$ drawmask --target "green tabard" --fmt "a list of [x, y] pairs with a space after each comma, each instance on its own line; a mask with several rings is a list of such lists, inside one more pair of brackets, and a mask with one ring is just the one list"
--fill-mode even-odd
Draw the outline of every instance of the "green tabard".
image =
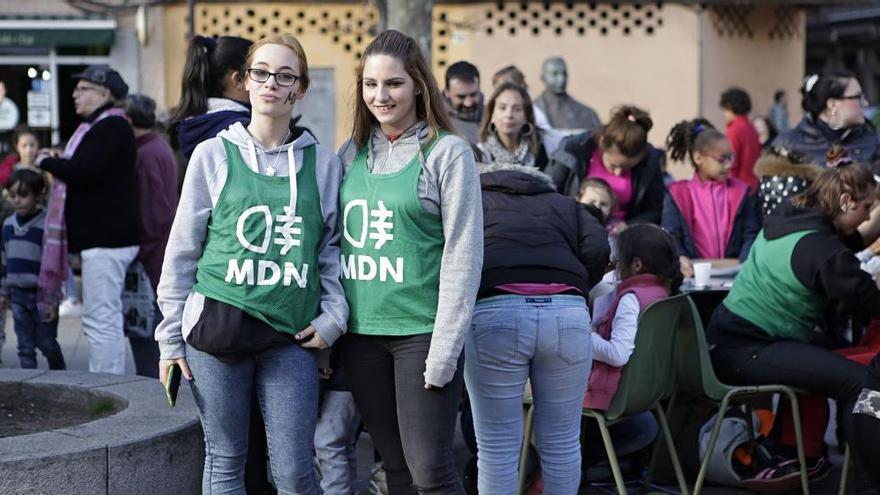
[[236, 307], [271, 326], [277, 331], [294, 334], [306, 328], [319, 313], [320, 289], [317, 251], [324, 225], [316, 176], [316, 153], [314, 144], [303, 149], [303, 164], [297, 176], [296, 219], [290, 217], [290, 178], [261, 175], [249, 169], [236, 145], [223, 138], [227, 156], [227, 179], [212, 212], [203, 253], [197, 265], [195, 292]]

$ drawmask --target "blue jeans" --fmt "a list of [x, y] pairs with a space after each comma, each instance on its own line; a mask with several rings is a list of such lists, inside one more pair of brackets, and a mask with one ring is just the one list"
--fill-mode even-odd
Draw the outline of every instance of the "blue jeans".
[[316, 424], [318, 395], [317, 355], [294, 344], [281, 346], [242, 358], [231, 364], [187, 345], [186, 358], [193, 375], [192, 388], [205, 436], [206, 456], [203, 477], [203, 493], [207, 495], [234, 493], [239, 494], [245, 493], [244, 470], [248, 447], [249, 418], [252, 394], [256, 392], [258, 402], [264, 418], [272, 476], [279, 494], [318, 494], [312, 463], [312, 450]]
[[542, 296], [503, 295], [477, 301], [472, 322], [473, 330], [468, 334], [465, 346], [465, 379], [471, 400], [478, 447], [478, 488], [481, 495], [509, 495], [517, 492], [518, 462], [523, 436], [522, 406], [524, 388], [528, 378], [531, 382], [535, 411], [535, 436], [543, 467], [544, 493], [559, 495], [577, 494], [581, 474], [581, 459], [579, 436], [581, 411], [591, 365], [590, 318], [584, 298], [570, 295]]
[[56, 370], [65, 369], [66, 367], [61, 348], [57, 341], [57, 333], [58, 321], [57, 317], [52, 322], [44, 322], [37, 307], [37, 289], [19, 289], [12, 287], [10, 291], [10, 300], [14, 323], [14, 328], [18, 341], [18, 354], [22, 368], [37, 368], [37, 362], [36, 349], [39, 349], [46, 358], [50, 369]]
[[324, 394], [317, 425], [314, 446], [317, 459], [321, 473], [321, 489], [327, 495], [335, 494], [350, 495], [357, 492], [357, 475], [356, 454], [360, 415], [355, 404], [352, 393], [348, 391], [327, 390]]

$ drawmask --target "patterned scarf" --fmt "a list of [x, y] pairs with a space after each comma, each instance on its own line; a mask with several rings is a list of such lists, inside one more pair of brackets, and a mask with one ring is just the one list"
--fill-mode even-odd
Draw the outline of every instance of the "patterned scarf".
[[[69, 271], [65, 217], [66, 184], [55, 176], [52, 182], [47, 209], [47, 216], [44, 234], [40, 270], [38, 281], [38, 309], [43, 315], [51, 307], [55, 306], [61, 300], [63, 284], [67, 277]], [[110, 108], [102, 112], [93, 122], [82, 122], [77, 128], [67, 143], [62, 158], [69, 159], [74, 155], [83, 138], [96, 123], [104, 118], [111, 116], [124, 116], [124, 110], [120, 108]]]
[[535, 167], [535, 157], [531, 152], [529, 146], [528, 139], [522, 138], [516, 152], [512, 153], [503, 145], [494, 133], [491, 133], [484, 144], [484, 150], [488, 155], [489, 163], [493, 163], [512, 164], [530, 167]]

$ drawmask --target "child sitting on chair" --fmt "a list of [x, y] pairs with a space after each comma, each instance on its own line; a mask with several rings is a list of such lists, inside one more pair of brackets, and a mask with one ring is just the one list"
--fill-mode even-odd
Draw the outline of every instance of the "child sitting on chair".
[[761, 227], [747, 184], [727, 176], [733, 160], [733, 152], [730, 144], [725, 136], [704, 119], [697, 119], [690, 121], [682, 121], [674, 126], [667, 139], [667, 145], [672, 159], [678, 161], [688, 160], [696, 170], [692, 179], [671, 183], [668, 188], [669, 193], [664, 200], [661, 225], [674, 238], [685, 276], [692, 276], [691, 259], [713, 259], [732, 258], [744, 261]]
[[[616, 392], [623, 368], [628, 362], [634, 350], [640, 312], [655, 302], [677, 291], [683, 280], [675, 244], [669, 234], [653, 224], [637, 224], [628, 227], [618, 235], [616, 247], [617, 274], [620, 280], [615, 292], [595, 301], [592, 338], [593, 366], [584, 400], [584, 407], [603, 411], [608, 409]], [[658, 431], [657, 423], [649, 411], [631, 417], [610, 427], [612, 439], [618, 456], [624, 456], [641, 450], [652, 442]], [[582, 441], [585, 448], [584, 464], [604, 458], [601, 441]], [[584, 433], [586, 437], [598, 438], [594, 422], [588, 422]]]

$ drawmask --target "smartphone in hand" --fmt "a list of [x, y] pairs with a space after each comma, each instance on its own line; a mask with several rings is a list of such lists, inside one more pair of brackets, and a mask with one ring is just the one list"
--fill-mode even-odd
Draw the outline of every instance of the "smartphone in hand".
[[174, 363], [169, 366], [167, 377], [165, 384], [166, 397], [171, 407], [175, 406], [177, 397], [181, 382], [181, 376], [182, 374], [180, 366], [176, 363]]

